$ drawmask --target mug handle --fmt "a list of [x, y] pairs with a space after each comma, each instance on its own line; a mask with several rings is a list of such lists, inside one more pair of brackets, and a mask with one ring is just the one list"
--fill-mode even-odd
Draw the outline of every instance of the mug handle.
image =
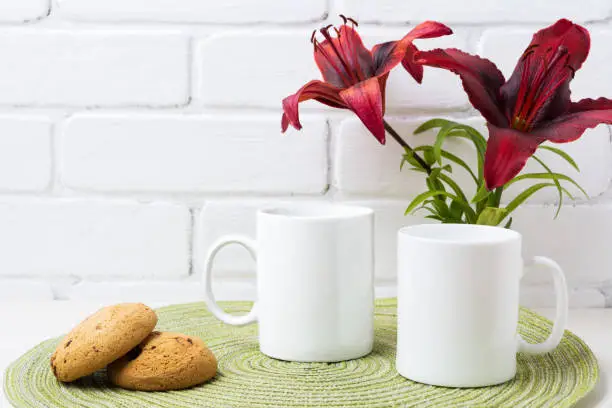
[[541, 354], [549, 352], [555, 349], [559, 344], [563, 337], [567, 321], [568, 309], [568, 297], [565, 276], [560, 266], [554, 261], [546, 257], [536, 256], [529, 262], [525, 264], [525, 269], [530, 269], [537, 265], [545, 266], [553, 274], [556, 297], [556, 316], [552, 330], [549, 336], [544, 342], [536, 344], [528, 343], [518, 334], [518, 351], [530, 354]]
[[237, 326], [241, 326], [253, 323], [257, 321], [257, 306], [255, 302], [252, 308], [246, 315], [236, 316], [224, 312], [217, 304], [212, 290], [212, 270], [215, 257], [220, 250], [226, 246], [233, 244], [237, 244], [247, 249], [253, 259], [256, 260], [257, 254], [256, 243], [250, 238], [238, 235], [227, 235], [214, 242], [208, 252], [205, 263], [203, 277], [204, 291], [204, 298], [208, 308], [216, 318], [227, 324]]

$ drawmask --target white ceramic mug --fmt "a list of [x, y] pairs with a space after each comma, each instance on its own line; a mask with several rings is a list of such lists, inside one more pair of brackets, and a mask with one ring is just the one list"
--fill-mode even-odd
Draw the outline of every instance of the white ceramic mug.
[[[566, 323], [568, 303], [565, 279], [561, 269], [553, 260], [537, 256], [524, 265], [521, 253], [521, 235], [515, 231], [489, 226], [446, 224], [426, 224], [400, 229], [398, 239], [398, 330], [396, 368], [401, 375], [411, 380], [432, 385], [455, 387], [476, 387], [504, 383], [516, 375], [516, 351], [539, 354], [551, 351], [561, 342]], [[545, 266], [553, 275], [556, 294], [556, 318], [551, 334], [545, 342], [538, 344], [527, 344], [517, 333], [519, 313], [519, 281], [531, 264]]]
[[[374, 293], [373, 282], [373, 211], [367, 208], [330, 204], [313, 204], [292, 205], [262, 210], [257, 213], [257, 241], [235, 235], [223, 237], [211, 246], [204, 269], [205, 299], [210, 311], [220, 320], [231, 325], [244, 325], [258, 321], [260, 350], [268, 356], [283, 360], [309, 362], [331, 362], [359, 358], [371, 352], [373, 344]], [[238, 244], [246, 248], [257, 262], [257, 300], [250, 312], [243, 316], [233, 316], [226, 313], [216, 304], [211, 287], [213, 260], [218, 251], [228, 244]]]

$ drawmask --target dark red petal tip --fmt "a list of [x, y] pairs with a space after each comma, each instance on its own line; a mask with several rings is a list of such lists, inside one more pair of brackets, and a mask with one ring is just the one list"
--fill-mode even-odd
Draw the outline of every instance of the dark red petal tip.
[[532, 135], [507, 128], [500, 128], [488, 123], [489, 136], [484, 164], [484, 176], [487, 188], [490, 190], [503, 186], [521, 171], [529, 158], [533, 155], [539, 145], [543, 140]]
[[327, 83], [318, 80], [314, 80], [307, 83], [294, 94], [287, 97], [282, 101], [283, 115], [281, 122], [281, 130], [285, 131], [289, 124], [299, 131], [302, 127], [299, 118], [299, 111], [298, 107], [301, 102], [312, 99], [329, 106], [337, 108], [346, 108], [346, 105], [340, 97], [338, 93], [339, 89]]

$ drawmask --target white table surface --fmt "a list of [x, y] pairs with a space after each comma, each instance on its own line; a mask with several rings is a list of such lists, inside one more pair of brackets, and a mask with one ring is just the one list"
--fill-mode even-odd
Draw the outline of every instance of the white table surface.
[[[3, 331], [0, 335], [0, 380], [7, 365], [29, 349], [44, 340], [67, 332], [77, 323], [104, 305], [98, 302], [70, 301], [49, 301], [45, 302], [0, 303], [0, 323]], [[570, 311], [568, 328], [582, 338], [593, 350], [599, 361], [601, 369], [601, 379], [596, 389], [579, 404], [577, 408], [589, 408], [612, 407], [612, 347], [612, 309], [575, 309]], [[0, 407], [11, 408], [1, 388], [0, 389]], [[555, 311], [548, 309], [535, 310], [548, 317], [552, 317]], [[160, 307], [160, 303], [148, 303], [152, 307]]]

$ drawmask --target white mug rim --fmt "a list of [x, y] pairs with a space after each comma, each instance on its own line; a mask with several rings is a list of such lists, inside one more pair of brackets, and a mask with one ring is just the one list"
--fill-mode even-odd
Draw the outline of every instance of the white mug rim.
[[311, 220], [309, 221], [325, 220], [350, 219], [373, 215], [374, 211], [370, 208], [361, 206], [332, 203], [320, 203], [297, 203], [281, 204], [263, 208], [259, 210], [259, 214], [268, 217], [278, 218], [290, 220]]
[[519, 232], [501, 227], [469, 224], [418, 224], [401, 228], [398, 232], [398, 236], [403, 236], [410, 239], [433, 244], [469, 246], [478, 245], [494, 245], [505, 244], [511, 242], [520, 241], [522, 237]]

